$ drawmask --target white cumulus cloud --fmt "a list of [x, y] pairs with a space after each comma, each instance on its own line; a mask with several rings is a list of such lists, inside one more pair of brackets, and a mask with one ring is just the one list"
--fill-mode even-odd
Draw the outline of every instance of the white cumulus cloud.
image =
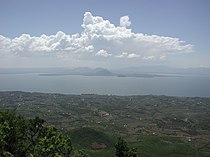
[[118, 58], [137, 58], [141, 56], [134, 53], [130, 53], [124, 52], [122, 54], [115, 56]]
[[156, 58], [160, 60], [165, 60], [169, 55], [179, 53], [187, 53], [192, 51], [193, 45], [187, 43], [177, 38], [163, 36], [153, 35], [148, 35], [141, 33], [135, 33], [129, 28], [131, 24], [128, 16], [124, 16], [120, 18], [120, 25], [116, 26], [108, 20], [106, 20], [99, 16], [94, 16], [89, 12], [85, 12], [82, 25], [83, 31], [80, 33], [70, 35], [63, 33], [65, 32], [60, 31], [53, 35], [30, 36], [29, 34], [23, 34], [20, 36], [12, 39], [0, 35], [0, 53], [17, 56], [29, 57], [44, 56], [51, 56], [65, 58], [70, 58], [80, 60], [92, 60], [96, 59], [97, 61], [98, 56], [105, 57], [108, 59], [115, 58], [126, 58], [128, 59], [137, 58], [140, 60], [150, 60]]
[[96, 54], [96, 56], [108, 57], [113, 55], [107, 52], [108, 51], [101, 49], [103, 50], [99, 50]]
[[[154, 56], [145, 56], [144, 55], [143, 60], [153, 60], [157, 58]], [[160, 59], [162, 57], [161, 55]]]
[[131, 23], [129, 20], [129, 17], [128, 16], [124, 16], [120, 18], [120, 26], [123, 27], [127, 27], [125, 28], [130, 27]]
[[141, 56], [134, 53], [130, 53], [132, 54], [128, 54], [127, 58], [137, 58]]

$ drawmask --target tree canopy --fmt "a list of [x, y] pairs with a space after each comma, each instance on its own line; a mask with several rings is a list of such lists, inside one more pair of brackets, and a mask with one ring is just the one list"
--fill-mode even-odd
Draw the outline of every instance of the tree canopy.
[[44, 157], [42, 156], [53, 157], [57, 156], [62, 157], [68, 157], [72, 156], [79, 157], [87, 157], [86, 153], [82, 151], [73, 152], [73, 149], [70, 137], [64, 134], [55, 128], [49, 127], [44, 126], [44, 120], [37, 117], [33, 119], [26, 119], [21, 116], [17, 115], [14, 111], [8, 111], [4, 112], [0, 112], [0, 156], [5, 156], [25, 157], [29, 156], [38, 157]]

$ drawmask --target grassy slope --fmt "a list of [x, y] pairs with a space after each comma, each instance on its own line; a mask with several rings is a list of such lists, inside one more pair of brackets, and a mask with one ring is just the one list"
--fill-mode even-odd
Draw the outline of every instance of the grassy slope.
[[[132, 147], [137, 148], [137, 150], [140, 156], [145, 157], [196, 157], [196, 150], [192, 147], [190, 142], [185, 142], [178, 138], [174, 137], [162, 137], [154, 135], [147, 135], [143, 136], [139, 136], [137, 141], [135, 142], [131, 142], [128, 144]], [[111, 137], [103, 132], [96, 130], [92, 128], [80, 128], [71, 131], [70, 134], [72, 138], [72, 141], [76, 147], [81, 149], [81, 148], [86, 150], [91, 157], [110, 157], [114, 156], [115, 151], [114, 148], [114, 144], [116, 140], [116, 138], [115, 137]], [[95, 142], [99, 143], [103, 143], [107, 145], [107, 148], [100, 150], [94, 150], [91, 148], [91, 144]], [[198, 154], [199, 157], [202, 154]]]

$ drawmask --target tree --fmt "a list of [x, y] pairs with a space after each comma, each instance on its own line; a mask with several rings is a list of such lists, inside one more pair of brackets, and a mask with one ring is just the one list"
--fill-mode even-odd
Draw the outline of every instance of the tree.
[[8, 134], [9, 134], [11, 128], [10, 127], [8, 123], [6, 122], [4, 122], [0, 124], [0, 152], [2, 152], [6, 144], [6, 139], [8, 138]]
[[78, 150], [78, 152], [77, 150], [74, 156], [75, 157], [89, 157], [87, 153], [86, 152], [82, 150]]
[[16, 115], [15, 111], [8, 111], [6, 112], [0, 112], [1, 121], [0, 122], [1, 133], [0, 137], [1, 145], [0, 155], [1, 155], [5, 152], [8, 152], [16, 156], [17, 157], [25, 156], [26, 154], [26, 153], [24, 148], [26, 143], [27, 145], [25, 133], [26, 128], [26, 124], [24, 118]]
[[136, 157], [138, 156], [137, 153], [136, 149], [132, 148], [132, 149], [129, 148], [126, 141], [122, 138], [119, 138], [115, 146], [116, 150], [116, 157]]
[[130, 157], [138, 157], [137, 151], [136, 148], [131, 148], [133, 149], [129, 149], [127, 156]]
[[8, 156], [9, 153], [11, 156], [20, 157], [24, 157], [29, 156], [38, 157], [47, 156], [52, 157], [56, 156], [65, 157], [70, 157], [72, 152], [72, 145], [70, 137], [61, 133], [61, 132], [54, 128], [48, 127], [44, 127], [44, 120], [37, 117], [34, 119], [27, 120], [22, 117], [17, 115], [13, 110], [8, 112], [0, 112], [0, 156]]
[[36, 157], [43, 156], [54, 157], [56, 154], [65, 157], [69, 157], [71, 154], [72, 150], [72, 146], [71, 141], [69, 136], [64, 135], [56, 129], [54, 128], [46, 128], [42, 137], [40, 137], [38, 142], [35, 148], [34, 156]]

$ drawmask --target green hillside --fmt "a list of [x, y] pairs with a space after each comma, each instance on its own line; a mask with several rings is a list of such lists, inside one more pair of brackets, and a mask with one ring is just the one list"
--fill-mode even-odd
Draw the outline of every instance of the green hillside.
[[0, 92], [0, 108], [14, 110], [28, 119], [33, 118], [37, 116], [45, 120], [45, 126], [56, 128], [65, 134], [70, 136], [72, 142], [75, 148], [84, 150], [92, 157], [102, 157], [115, 156], [115, 149], [114, 147], [118, 137], [123, 137], [128, 143], [131, 148], [137, 148], [138, 155], [141, 157], [198, 157], [210, 156], [210, 130], [209, 126], [210, 112], [210, 98], [157, 96], [150, 95], [146, 96], [124, 96], [87, 94], [83, 95], [68, 95], [58, 94], [38, 93], [16, 92]]
[[93, 128], [89, 128], [85, 127], [83, 128], [78, 128], [70, 131], [70, 135], [73, 143], [77, 145], [78, 147], [83, 148], [96, 150], [100, 149], [104, 149], [113, 148], [116, 140], [117, 140], [117, 138], [115, 139], [109, 135], [101, 131], [97, 130]]

